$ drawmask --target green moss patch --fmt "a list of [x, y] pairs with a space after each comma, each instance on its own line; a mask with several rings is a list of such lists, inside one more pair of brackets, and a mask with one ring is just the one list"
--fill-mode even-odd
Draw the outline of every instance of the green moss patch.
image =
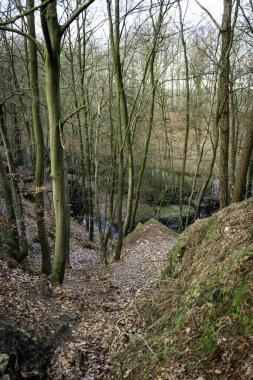
[[172, 276], [175, 271], [177, 264], [179, 260], [183, 255], [185, 249], [187, 245], [187, 235], [188, 234], [184, 233], [179, 236], [177, 243], [174, 246], [168, 253], [168, 265], [162, 273], [162, 278], [166, 278], [168, 276]]
[[[163, 206], [161, 207], [160, 212], [160, 217], [163, 218], [177, 216], [179, 215], [179, 205], [171, 204], [173, 205]], [[188, 206], [183, 204], [182, 211], [183, 216], [186, 216], [188, 212]]]

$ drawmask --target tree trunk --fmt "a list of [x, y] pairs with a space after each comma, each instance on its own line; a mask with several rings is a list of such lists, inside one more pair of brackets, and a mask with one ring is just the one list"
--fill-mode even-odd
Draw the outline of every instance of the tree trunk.
[[233, 190], [232, 202], [238, 202], [244, 199], [246, 195], [246, 190], [247, 174], [249, 166], [253, 148], [253, 130], [252, 121], [253, 113], [252, 111], [251, 117], [251, 121], [248, 123], [246, 131], [245, 138], [241, 153], [240, 158], [238, 165], [235, 183], [234, 192]]
[[222, 44], [221, 48], [220, 71], [220, 89], [219, 98], [217, 99], [220, 115], [220, 121], [219, 125], [220, 135], [220, 163], [219, 167], [220, 187], [220, 210], [229, 204], [229, 174], [228, 170], [229, 166], [229, 93], [230, 81], [229, 83], [230, 75], [230, 61], [229, 57], [230, 55], [232, 35], [231, 34], [231, 22], [232, 4], [232, 0], [224, 0], [224, 10], [222, 22]]
[[253, 185], [252, 187], [253, 181], [253, 155], [251, 155], [251, 157], [248, 170], [247, 185], [246, 198], [248, 198], [252, 196], [253, 194]]
[[65, 266], [69, 241], [68, 231], [70, 222], [69, 215], [69, 206], [67, 202], [67, 176], [65, 162], [65, 157], [62, 138], [62, 130], [60, 125], [61, 115], [60, 95], [59, 58], [59, 56], [54, 59], [47, 57], [46, 68], [46, 92], [47, 100], [50, 131], [51, 163], [51, 174], [53, 186], [53, 197], [55, 216], [55, 249], [52, 276], [53, 280], [62, 284], [64, 277]]
[[183, 161], [181, 175], [180, 179], [179, 194], [179, 214], [178, 223], [179, 221], [178, 233], [181, 233], [183, 229], [182, 213], [183, 209], [183, 196], [185, 176], [186, 164], [187, 158], [188, 144], [190, 125], [190, 97], [189, 74], [189, 68], [186, 42], [184, 34], [184, 28], [182, 16], [182, 11], [180, 1], [179, 4], [180, 25], [181, 33], [181, 39], [183, 48], [185, 68], [185, 76], [186, 80], [185, 86], [186, 84], [185, 92], [186, 98], [185, 125], [184, 147], [183, 154]]
[[120, 17], [119, 10], [119, 0], [115, 0], [115, 19], [113, 24], [111, 9], [111, 4], [110, 0], [107, 0], [107, 7], [109, 19], [109, 30], [113, 64], [116, 81], [116, 114], [117, 134], [118, 142], [117, 140], [118, 150], [118, 191], [117, 202], [118, 236], [117, 244], [115, 249], [115, 253], [114, 260], [120, 260], [123, 241], [123, 223], [122, 218], [123, 196], [124, 174], [123, 149], [124, 147], [123, 140], [123, 134], [121, 122], [121, 106], [122, 86], [120, 85], [122, 81], [121, 65], [120, 60], [119, 44], [120, 40], [119, 21]]
[[146, 141], [145, 143], [141, 167], [138, 178], [136, 194], [135, 195], [135, 201], [132, 214], [130, 229], [130, 231], [133, 230], [135, 222], [136, 215], [138, 207], [141, 188], [144, 172], [146, 165], [151, 134], [153, 128], [155, 99], [156, 88], [154, 74], [155, 49], [155, 48], [157, 41], [155, 41], [151, 58], [150, 63], [150, 80], [152, 88], [152, 94], [150, 108], [149, 112], [149, 116]]
[[[30, 60], [29, 71], [29, 78], [32, 95], [32, 110], [36, 151], [35, 176], [35, 187], [36, 220], [37, 226], [38, 236], [41, 248], [42, 256], [42, 273], [49, 275], [51, 272], [51, 266], [50, 251], [44, 217], [44, 197], [43, 193], [44, 177], [44, 138], [40, 110], [40, 105], [39, 103], [40, 99], [38, 71], [37, 49], [35, 44], [29, 39], [29, 56]], [[35, 30], [34, 15], [32, 12], [28, 17], [28, 32], [32, 37], [36, 38]], [[34, 0], [27, 0], [27, 8], [30, 9], [34, 7]]]
[[63, 142], [63, 136], [61, 122], [60, 83], [60, 45], [61, 39], [56, 8], [56, 1], [52, 1], [41, 13], [42, 27], [46, 43], [46, 59], [45, 63], [46, 77], [46, 93], [50, 131], [51, 167], [51, 173], [53, 189], [53, 197], [55, 217], [55, 248], [52, 275], [52, 280], [59, 283], [63, 283], [66, 262], [69, 248], [69, 240], [70, 218], [68, 197], [67, 170]]
[[12, 193], [11, 186], [9, 182], [8, 174], [6, 173], [5, 168], [3, 163], [3, 159], [1, 155], [1, 150], [0, 153], [0, 183], [2, 187], [4, 200], [5, 202], [7, 218], [7, 242], [9, 255], [13, 258], [18, 261], [20, 260], [20, 254], [19, 237], [16, 217], [13, 198]]
[[13, 189], [15, 202], [15, 208], [17, 211], [18, 220], [18, 224], [20, 228], [20, 254], [19, 261], [22, 261], [28, 254], [28, 247], [26, 233], [26, 228], [25, 224], [23, 207], [21, 195], [19, 188], [18, 180], [18, 175], [15, 170], [14, 160], [10, 146], [10, 144], [4, 119], [3, 108], [2, 102], [0, 105], [0, 128], [6, 153], [7, 160], [8, 164], [9, 172]]

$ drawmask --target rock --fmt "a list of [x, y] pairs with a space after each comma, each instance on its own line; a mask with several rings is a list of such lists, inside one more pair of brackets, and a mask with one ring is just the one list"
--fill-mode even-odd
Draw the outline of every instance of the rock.
[[5, 354], [0, 354], [0, 376], [4, 374], [8, 365], [9, 359], [9, 355]]

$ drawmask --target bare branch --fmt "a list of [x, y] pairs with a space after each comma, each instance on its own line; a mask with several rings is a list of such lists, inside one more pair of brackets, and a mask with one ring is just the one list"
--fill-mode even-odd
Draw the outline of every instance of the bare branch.
[[95, 0], [87, 0], [87, 1], [74, 11], [67, 21], [60, 27], [60, 32], [62, 36], [66, 30], [74, 20], [78, 17], [81, 12], [88, 8], [88, 6], [92, 4]]
[[30, 9], [27, 11], [21, 14], [20, 14], [13, 18], [5, 21], [0, 21], [0, 26], [4, 26], [13, 23], [19, 19], [29, 15], [30, 14], [34, 12], [42, 7], [46, 6], [47, 5], [54, 0], [45, 0], [47, 1], [43, 2], [39, 5]]
[[14, 33], [20, 34], [21, 35], [26, 38], [30, 39], [34, 44], [36, 44], [38, 51], [44, 60], [44, 49], [42, 45], [38, 42], [38, 40], [29, 35], [29, 34], [22, 31], [18, 29], [4, 26], [0, 25], [0, 30], [7, 31]]
[[241, 10], [245, 20], [246, 20], [247, 23], [250, 31], [253, 35], [253, 29], [251, 23], [244, 10], [242, 6], [240, 4], [240, 10]]
[[60, 123], [62, 127], [70, 118], [71, 118], [76, 114], [82, 110], [82, 109], [86, 108], [86, 105], [83, 105], [81, 106], [77, 109], [75, 110], [67, 116], [62, 119]]
[[8, 100], [14, 96], [19, 96], [25, 94], [22, 92], [15, 92], [17, 93], [13, 93], [9, 95], [3, 99], [0, 100], [0, 106], [4, 106], [2, 105]]
[[219, 24], [215, 19], [211, 13], [209, 12], [207, 8], [206, 8], [201, 4], [200, 4], [198, 0], [195, 0], [198, 5], [206, 12], [216, 26], [221, 32], [222, 30], [221, 24], [220, 26]]

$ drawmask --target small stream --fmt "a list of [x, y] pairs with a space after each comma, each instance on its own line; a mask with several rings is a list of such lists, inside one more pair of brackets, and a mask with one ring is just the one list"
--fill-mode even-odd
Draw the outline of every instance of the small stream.
[[[101, 224], [103, 231], [105, 228], [105, 232], [107, 233], [109, 228], [110, 220], [107, 218], [101, 218]], [[112, 225], [111, 234], [113, 239], [117, 239], [118, 237], [118, 224], [114, 223]], [[98, 229], [98, 220], [96, 216], [94, 216], [94, 227], [97, 231]], [[86, 224], [86, 219], [84, 217], [83, 223], [85, 227]]]
[[[213, 199], [208, 199], [203, 202], [203, 203], [200, 209], [200, 213], [199, 218], [202, 219], [210, 216], [219, 209], [219, 202]], [[179, 225], [178, 220], [178, 215], [171, 215], [167, 217], [163, 217], [159, 218], [159, 221], [163, 224], [177, 232], [178, 232]], [[191, 225], [194, 221], [195, 216], [193, 212], [190, 216], [189, 221]], [[186, 216], [183, 215], [182, 220], [184, 226], [186, 222]]]
[[[212, 199], [206, 199], [203, 203], [200, 209], [200, 219], [202, 219], [211, 216], [214, 212], [218, 210], [219, 206], [219, 204], [216, 200]], [[165, 216], [158, 218], [159, 222], [170, 228], [175, 231], [178, 232], [179, 223], [178, 222], [178, 215], [168, 215], [170, 216]], [[115, 239], [119, 238], [118, 237], [118, 227], [117, 223], [113, 223], [112, 228], [112, 237]], [[108, 231], [110, 220], [105, 218], [101, 218], [102, 228]], [[98, 230], [98, 221], [96, 217], [94, 217], [94, 228]], [[194, 214], [193, 212], [190, 216], [190, 223], [191, 225], [194, 221]], [[137, 222], [144, 223], [151, 218], [146, 218], [139, 221]], [[183, 226], [186, 222], [186, 216], [183, 216]], [[83, 222], [85, 226], [86, 223], [85, 218]]]
[[[178, 204], [179, 200], [178, 195], [178, 190], [179, 174], [175, 173], [171, 173], [159, 169], [155, 169], [149, 174], [153, 179], [158, 176], [167, 177], [171, 177], [175, 186], [170, 190], [171, 194], [171, 199], [166, 199], [163, 204], [164, 212], [161, 213], [161, 217], [157, 220], [163, 224], [177, 232], [179, 227], [178, 218]], [[206, 193], [206, 197], [203, 201], [200, 210], [199, 218], [202, 219], [211, 216], [219, 207], [219, 179], [213, 178], [210, 182]], [[143, 206], [151, 207], [151, 213], [147, 212], [147, 214], [140, 216], [136, 223], [144, 223], [148, 220], [156, 215], [156, 210], [158, 207], [157, 203], [154, 203], [154, 199], [148, 199], [143, 202]], [[83, 197], [83, 193], [78, 195], [72, 188], [72, 194], [73, 196], [71, 200], [72, 208], [72, 215], [77, 215], [80, 211], [80, 201]], [[118, 234], [118, 227], [117, 223], [113, 223], [112, 228], [112, 237], [117, 240]], [[101, 218], [102, 228], [108, 231], [109, 225], [109, 220], [106, 218]], [[193, 211], [189, 219], [191, 225], [194, 221], [195, 213], [193, 207]], [[94, 217], [94, 225], [95, 229], [98, 229], [98, 221], [95, 215]], [[186, 222], [186, 213], [183, 209], [183, 215], [182, 220], [184, 226]], [[197, 191], [194, 198], [198, 199], [199, 195]], [[169, 210], [170, 206], [174, 211]], [[184, 209], [188, 208], [185, 204]], [[84, 218], [84, 226], [86, 222]]]

